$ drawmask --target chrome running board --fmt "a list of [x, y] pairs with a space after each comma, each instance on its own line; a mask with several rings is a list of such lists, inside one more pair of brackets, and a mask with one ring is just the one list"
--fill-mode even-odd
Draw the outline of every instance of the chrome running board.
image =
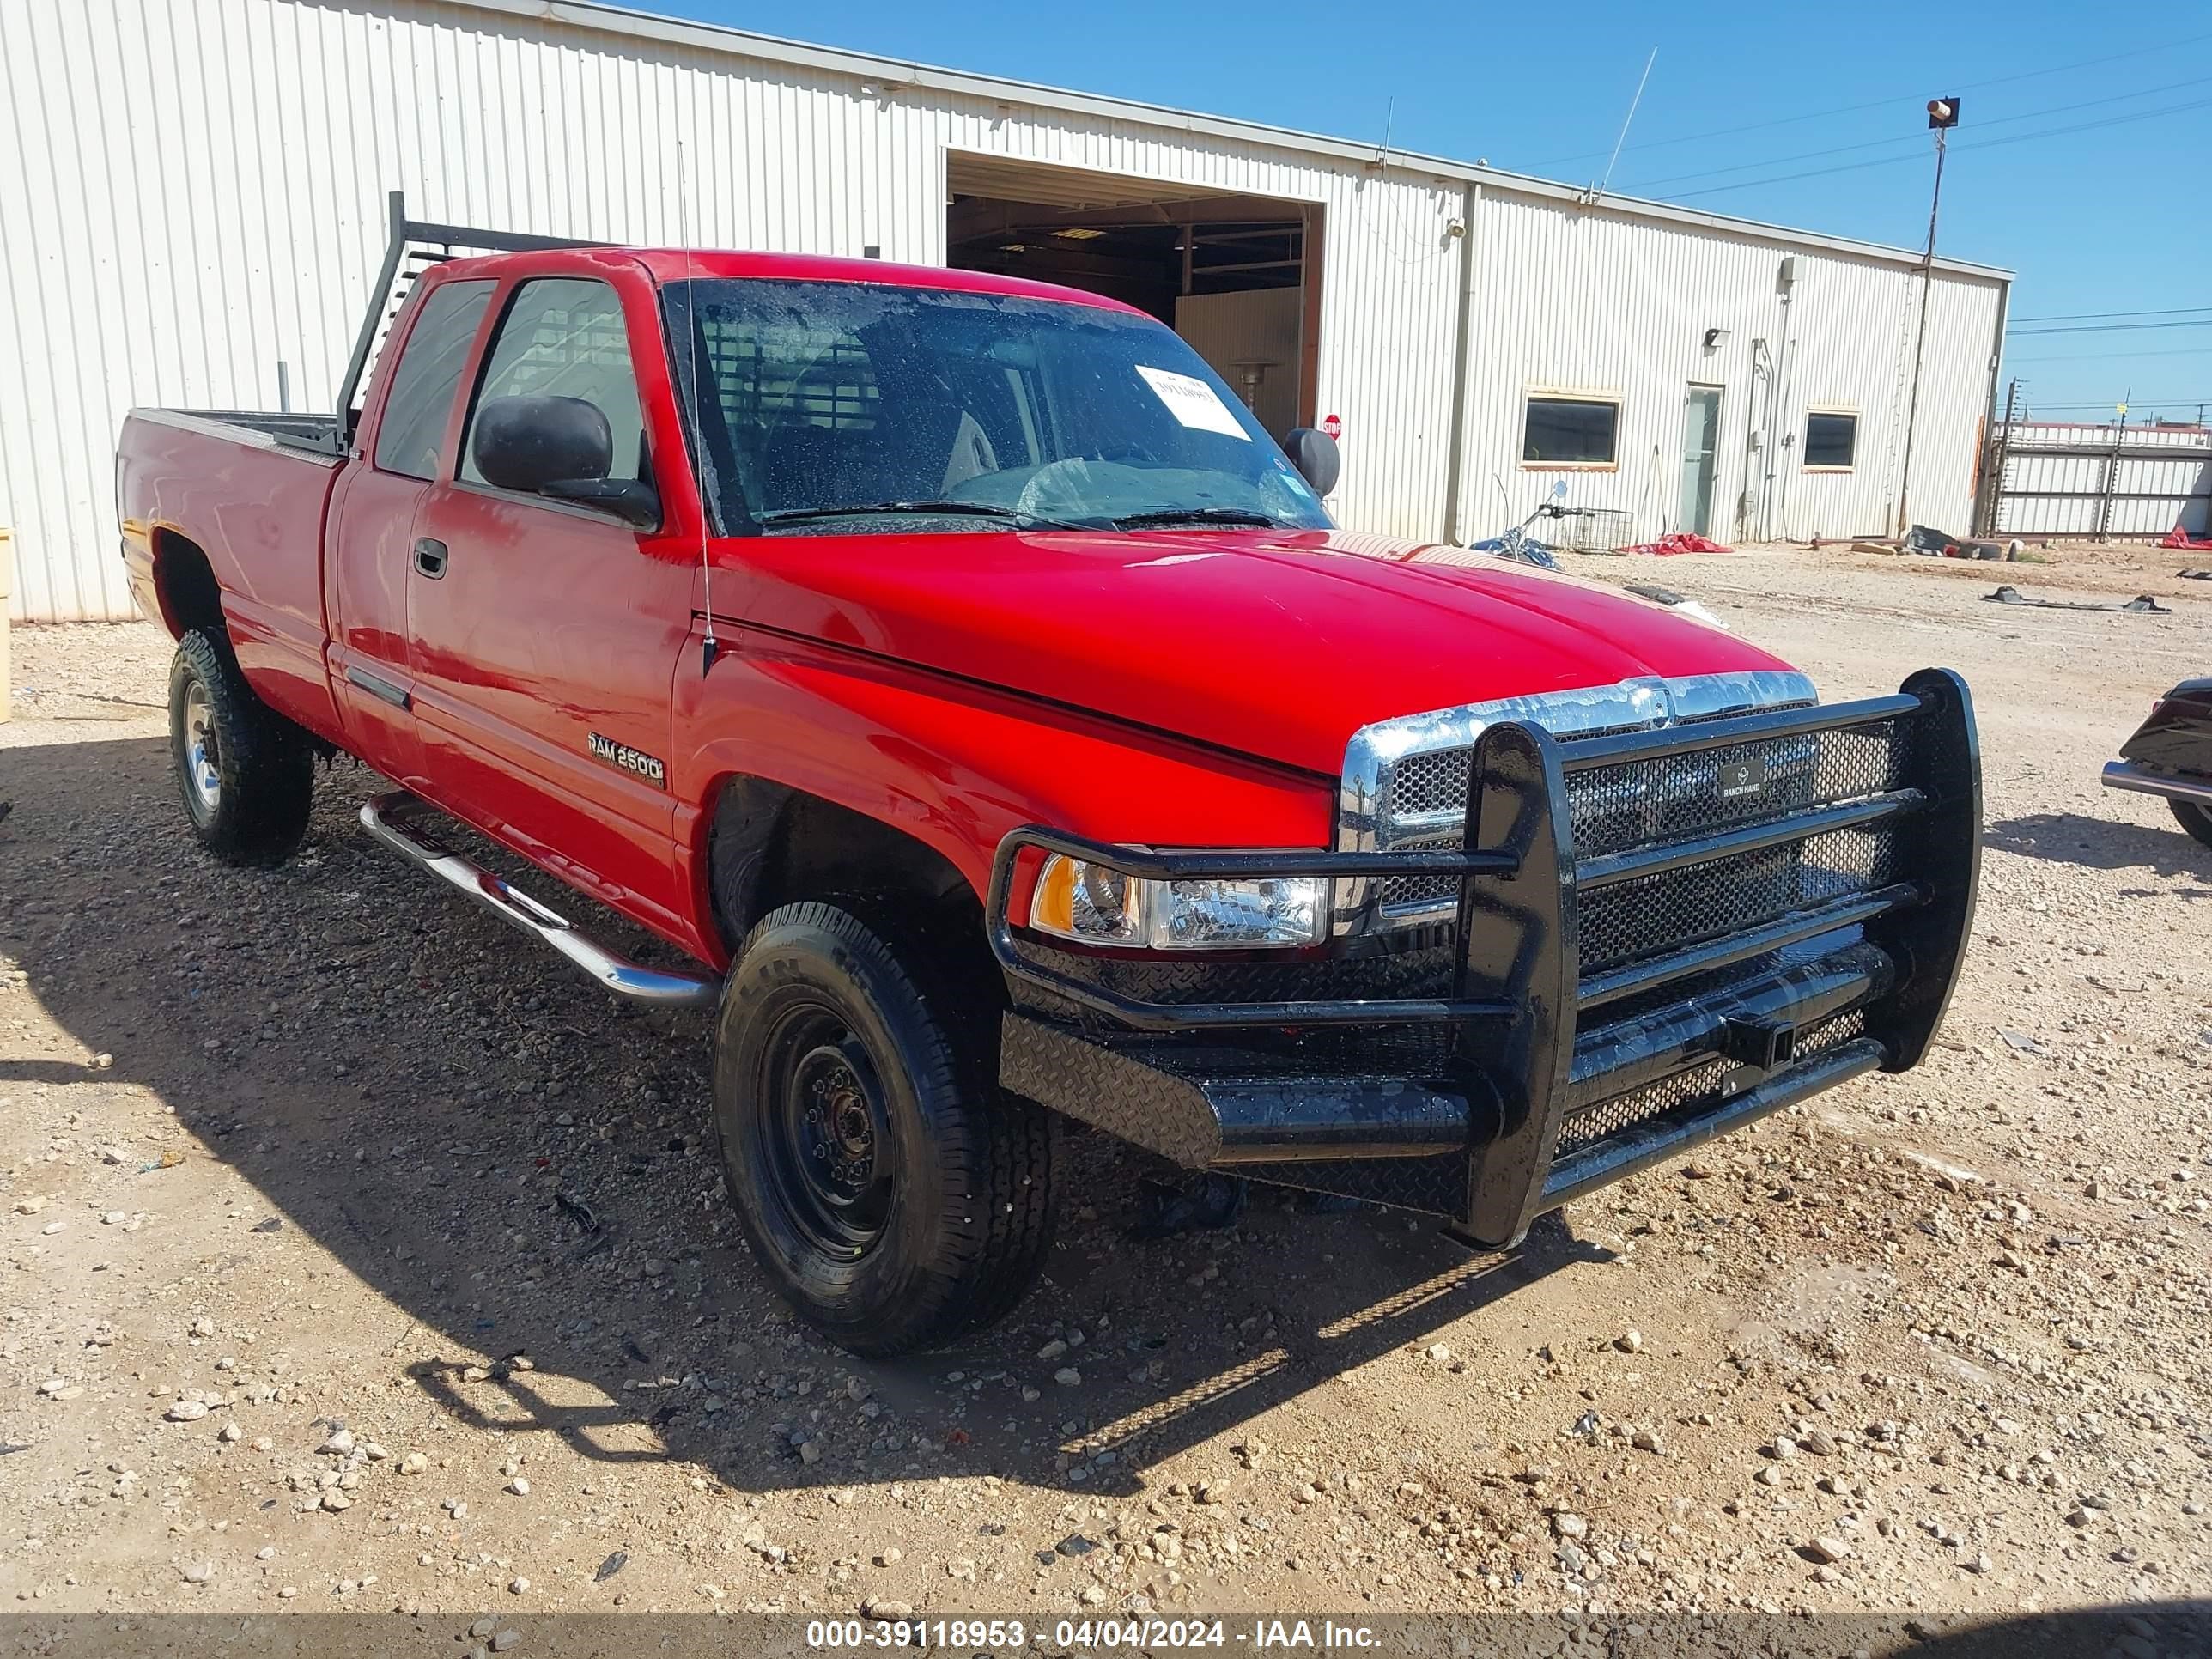
[[2212, 781], [2146, 771], [2122, 760], [2107, 763], [2101, 772], [2104, 787], [2212, 806]]
[[712, 1007], [717, 1000], [720, 983], [711, 975], [649, 968], [611, 951], [587, 937], [564, 917], [511, 886], [507, 882], [442, 845], [415, 819], [436, 809], [404, 790], [373, 799], [360, 809], [360, 823], [372, 837], [437, 877], [496, 916], [544, 943], [617, 994], [661, 1006]]

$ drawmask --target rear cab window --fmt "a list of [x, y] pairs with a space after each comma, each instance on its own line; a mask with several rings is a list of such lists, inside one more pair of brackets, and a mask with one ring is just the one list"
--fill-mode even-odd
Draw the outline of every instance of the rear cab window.
[[495, 286], [490, 280], [442, 283], [425, 298], [395, 363], [377, 433], [372, 464], [380, 471], [428, 480], [436, 477], [448, 421], [483, 315]]

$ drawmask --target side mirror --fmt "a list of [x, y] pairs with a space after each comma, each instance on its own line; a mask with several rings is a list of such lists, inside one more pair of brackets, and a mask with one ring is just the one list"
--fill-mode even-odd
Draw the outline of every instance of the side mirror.
[[1553, 501], [1564, 501], [1569, 492], [1567, 482], [1564, 479], [1556, 480], [1550, 493]]
[[471, 442], [476, 464], [486, 480], [499, 488], [538, 494], [557, 481], [605, 480], [612, 465], [612, 433], [604, 412], [586, 400], [567, 397], [518, 396], [490, 399], [477, 410]]
[[477, 411], [471, 442], [476, 464], [486, 481], [498, 487], [600, 508], [641, 529], [657, 529], [662, 518], [657, 494], [650, 484], [634, 479], [610, 478], [613, 447], [611, 428], [604, 412], [588, 400], [568, 397], [518, 396], [489, 400]]
[[1294, 465], [1320, 496], [1325, 497], [1335, 488], [1340, 471], [1340, 453], [1336, 441], [1324, 432], [1312, 428], [1293, 428], [1286, 435], [1284, 449]]

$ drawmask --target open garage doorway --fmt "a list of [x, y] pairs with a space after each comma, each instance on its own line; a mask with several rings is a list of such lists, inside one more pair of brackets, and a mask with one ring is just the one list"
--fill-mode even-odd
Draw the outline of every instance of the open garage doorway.
[[1204, 192], [1188, 185], [956, 152], [947, 158], [948, 265], [1055, 283], [1109, 296], [1143, 309], [1176, 329], [1245, 401], [1265, 428], [1279, 440], [1294, 426], [1316, 424], [1315, 391], [1318, 346], [1322, 209], [1316, 204], [1279, 198]]

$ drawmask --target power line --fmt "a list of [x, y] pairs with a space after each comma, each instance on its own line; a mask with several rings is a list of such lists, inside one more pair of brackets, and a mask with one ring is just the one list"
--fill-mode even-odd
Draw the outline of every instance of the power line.
[[[1892, 106], [1917, 94], [1900, 94], [1845, 106], [1799, 113], [1695, 134], [1644, 141], [1625, 148], [1630, 151], [1674, 146], [1869, 110]], [[1964, 85], [1959, 89], [1963, 94], [2165, 52], [2211, 40], [2211, 32], [2102, 57], [2039, 69]], [[1547, 167], [1593, 158], [1606, 152], [1586, 152], [1532, 164], [1537, 167]]]
[[2152, 331], [2212, 327], [2212, 318], [2181, 321], [2069, 325], [2054, 327], [2041, 327], [2008, 331], [2008, 335], [2017, 337], [2090, 332]]
[[2212, 311], [2212, 306], [2142, 311], [2064, 314], [2014, 319], [2016, 322], [2033, 323], [2082, 321], [2116, 318], [2153, 317], [2187, 314]]
[[[2093, 129], [2101, 130], [2140, 120], [2149, 119], [2212, 106], [2212, 98], [2118, 116], [2105, 121], [2083, 123], [1995, 139], [1977, 144], [1957, 146], [1960, 151], [1972, 152], [2026, 142], [2036, 141]], [[1920, 160], [1919, 156], [1909, 154], [1841, 164], [1836, 167], [1709, 187], [1659, 199], [1676, 201], [1887, 165], [1895, 165]]]
[[[1628, 181], [1627, 189], [1652, 189], [1668, 185], [1842, 154], [1904, 144], [1919, 147], [1924, 141], [1924, 134], [1911, 133], [1737, 164], [1656, 179]], [[2212, 75], [2042, 110], [2029, 112], [1977, 122], [1976, 131], [2106, 106], [2167, 91], [2184, 89], [2212, 82]]]

